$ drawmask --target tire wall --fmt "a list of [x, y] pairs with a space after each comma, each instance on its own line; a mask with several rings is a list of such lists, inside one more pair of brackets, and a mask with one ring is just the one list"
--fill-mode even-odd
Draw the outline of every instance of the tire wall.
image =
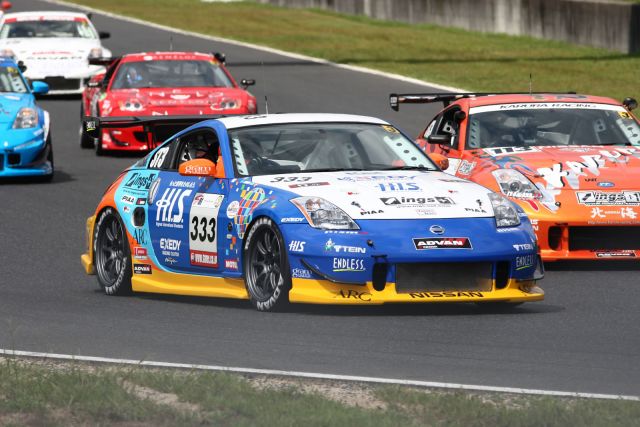
[[347, 0], [257, 0], [261, 2], [279, 6], [305, 8], [320, 8], [342, 13], [364, 15], [377, 19], [399, 21], [410, 23], [425, 23], [484, 32], [494, 32], [558, 40], [579, 44], [605, 48], [626, 53], [640, 52], [640, 4], [591, 0], [578, 1], [574, 0]]

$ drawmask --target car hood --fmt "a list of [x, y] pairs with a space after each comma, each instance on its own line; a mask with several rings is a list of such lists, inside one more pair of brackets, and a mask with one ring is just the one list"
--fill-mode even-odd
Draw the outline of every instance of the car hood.
[[477, 184], [439, 172], [401, 171], [381, 171], [379, 172], [330, 172], [259, 176], [252, 179], [256, 183], [291, 192], [299, 196], [307, 196], [325, 199], [339, 207], [354, 219], [399, 219], [493, 217], [493, 210], [488, 196], [489, 190]]
[[608, 188], [623, 189], [637, 189], [639, 184], [637, 178], [640, 173], [640, 148], [628, 146], [609, 146], [573, 146], [531, 147], [502, 147], [488, 148], [474, 152], [483, 162], [483, 167], [516, 169], [526, 175], [533, 181], [540, 184], [546, 188], [567, 189], [584, 189], [588, 190]]
[[2, 93], [0, 96], [0, 123], [4, 124], [9, 123], [13, 123], [18, 112], [22, 107], [34, 107], [34, 102], [32, 94], [6, 93]]
[[91, 49], [101, 47], [100, 41], [96, 39], [68, 38], [17, 38], [13, 39], [6, 39], [0, 43], [0, 48], [7, 48], [13, 50], [16, 55], [17, 60], [33, 61], [34, 60], [67, 59], [81, 59], [86, 60]]
[[[237, 100], [246, 108], [248, 94], [240, 88], [199, 87], [197, 88], [153, 88], [131, 89], [121, 89], [110, 91], [108, 97], [108, 107], [115, 112], [121, 111], [133, 102], [139, 104], [141, 109], [149, 109], [157, 113], [166, 110], [168, 115], [171, 110], [190, 108], [207, 108], [207, 114], [214, 114], [218, 111], [222, 111], [221, 102], [231, 100]], [[103, 110], [107, 109], [103, 105]]]

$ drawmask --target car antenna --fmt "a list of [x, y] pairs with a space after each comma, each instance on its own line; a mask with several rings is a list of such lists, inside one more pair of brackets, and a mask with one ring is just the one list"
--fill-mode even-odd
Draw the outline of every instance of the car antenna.
[[169, 48], [170, 51], [173, 51], [173, 37], [174, 36], [170, 35], [170, 39]]
[[529, 92], [531, 96], [532, 94], [532, 73], [530, 73], [529, 80]]
[[268, 106], [267, 87], [265, 74], [264, 67], [264, 61], [261, 61], [262, 77], [263, 77], [264, 87], [264, 92], [265, 108], [265, 112], [268, 116], [269, 112]]

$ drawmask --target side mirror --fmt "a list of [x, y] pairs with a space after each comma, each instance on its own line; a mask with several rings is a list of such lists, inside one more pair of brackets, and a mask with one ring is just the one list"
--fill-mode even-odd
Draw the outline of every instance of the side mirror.
[[179, 174], [183, 176], [211, 177], [218, 177], [216, 173], [216, 164], [208, 159], [193, 159], [180, 164], [179, 169]]
[[86, 85], [87, 87], [92, 88], [96, 88], [101, 87], [103, 81], [101, 80], [90, 80]]
[[225, 63], [226, 65], [226, 56], [224, 53], [216, 52], [212, 54], [216, 59], [217, 60], [224, 65]]
[[629, 111], [636, 109], [638, 107], [638, 103], [636, 99], [629, 97], [628, 97], [624, 99], [622, 103]]
[[27, 66], [25, 65], [23, 61], [18, 61], [17, 66], [21, 73], [23, 73], [27, 70]]
[[449, 165], [449, 161], [448, 158], [441, 154], [437, 153], [429, 153], [428, 155], [431, 159], [438, 167], [444, 171], [444, 170], [448, 169]]
[[32, 84], [32, 92], [35, 94], [43, 95], [49, 92], [49, 86], [47, 83], [40, 81], [33, 81]]
[[98, 34], [100, 39], [107, 39], [111, 37], [110, 32], [101, 31], [100, 30]]
[[427, 142], [431, 144], [450, 145], [452, 140], [452, 135], [448, 134], [432, 134], [427, 138]]
[[242, 79], [241, 82], [241, 87], [242, 85], [243, 89], [247, 89], [250, 85], [251, 86], [255, 85], [255, 80], [253, 79]]

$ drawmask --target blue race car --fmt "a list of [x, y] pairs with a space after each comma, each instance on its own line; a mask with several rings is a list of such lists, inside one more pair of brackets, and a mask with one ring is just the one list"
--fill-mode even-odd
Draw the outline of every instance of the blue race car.
[[52, 179], [54, 172], [54, 166], [50, 127], [49, 113], [38, 106], [35, 101], [35, 94], [44, 94], [48, 92], [48, 86], [45, 82], [33, 81], [30, 86], [24, 78], [21, 71], [26, 68], [21, 64], [17, 64], [12, 58], [0, 58], [0, 142], [0, 178], [13, 177], [17, 178], [22, 177], [36, 176], [48, 181]]
[[[176, 134], [120, 175], [106, 191], [95, 212], [87, 221], [87, 252], [80, 258], [87, 274], [97, 274], [99, 284], [109, 296], [133, 291], [249, 299], [258, 310], [273, 310], [289, 302], [329, 304], [380, 304], [388, 302], [497, 302], [513, 304], [544, 299], [544, 292], [536, 284], [543, 274], [534, 231], [522, 210], [504, 197], [477, 184], [447, 174], [411, 140], [387, 122], [370, 117], [330, 114], [282, 114], [259, 116], [239, 116], [206, 120], [201, 116], [193, 116], [198, 123]], [[92, 137], [107, 126], [173, 126], [185, 117], [170, 116], [147, 118], [116, 117], [84, 120], [84, 130]]]

